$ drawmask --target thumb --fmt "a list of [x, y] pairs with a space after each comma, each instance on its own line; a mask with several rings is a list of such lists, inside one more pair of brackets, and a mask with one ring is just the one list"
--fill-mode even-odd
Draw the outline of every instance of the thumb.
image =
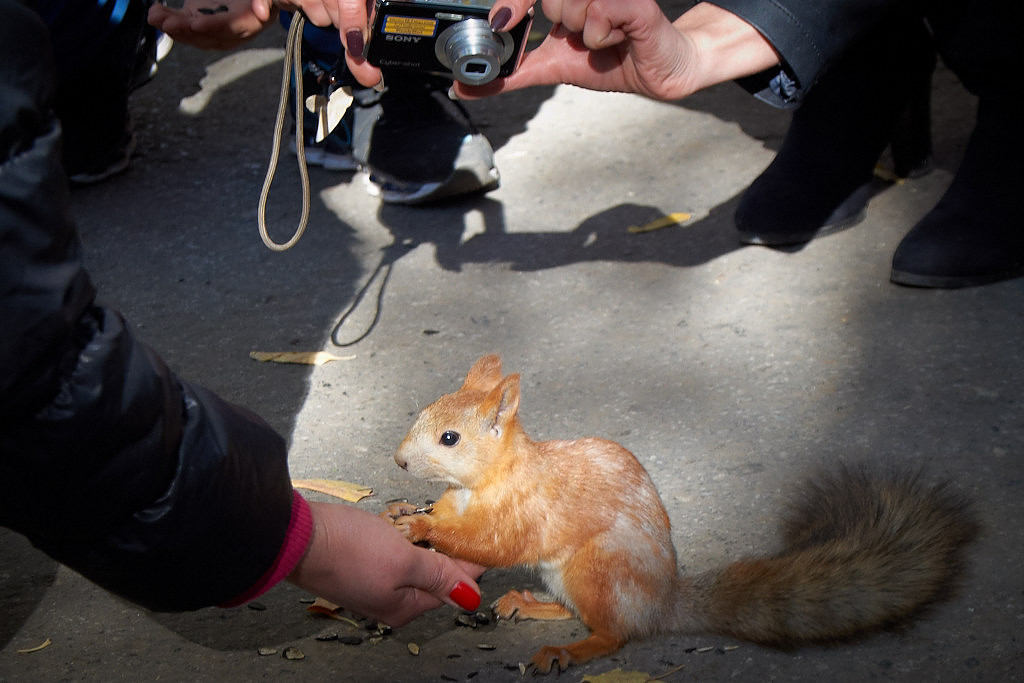
[[[481, 85], [468, 85], [458, 81], [454, 83], [455, 94], [461, 99], [470, 100], [488, 97], [529, 87], [555, 85], [563, 82], [562, 65], [566, 58], [566, 39], [561, 31], [560, 27], [555, 27], [550, 35], [537, 47], [524, 53], [519, 64], [508, 77], [500, 77]], [[568, 58], [573, 56], [570, 51]]]
[[252, 11], [261, 22], [266, 23], [272, 19], [274, 12], [274, 6], [271, 0], [252, 0], [251, 6]]

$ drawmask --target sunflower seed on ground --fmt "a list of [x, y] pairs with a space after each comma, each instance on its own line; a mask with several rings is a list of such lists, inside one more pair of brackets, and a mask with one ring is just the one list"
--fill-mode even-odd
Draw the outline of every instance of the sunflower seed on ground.
[[378, 622], [367, 625], [367, 630], [372, 631], [376, 631], [377, 635], [384, 636], [391, 635], [393, 629], [389, 625]]
[[420, 654], [420, 649], [419, 645], [413, 642], [411, 642], [406, 645], [408, 650], [412, 655], [417, 656]]
[[304, 659], [305, 655], [302, 651], [295, 647], [287, 647], [282, 653], [283, 658], [290, 660], [299, 660]]
[[472, 614], [459, 614], [455, 620], [456, 625], [471, 628], [477, 628], [479, 624]]
[[261, 647], [257, 649], [258, 655], [263, 656], [267, 656], [277, 654], [278, 650], [272, 647]]

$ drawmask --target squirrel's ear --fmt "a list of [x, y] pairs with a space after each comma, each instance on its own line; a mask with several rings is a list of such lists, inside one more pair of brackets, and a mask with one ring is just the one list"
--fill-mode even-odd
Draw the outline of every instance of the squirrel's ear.
[[488, 391], [498, 385], [502, 378], [501, 361], [499, 356], [493, 354], [484, 356], [477, 360], [468, 373], [461, 388]]
[[517, 414], [520, 398], [520, 376], [515, 373], [504, 378], [488, 395], [481, 408], [481, 412], [484, 418], [486, 427], [494, 436], [499, 437], [506, 431], [507, 427]]

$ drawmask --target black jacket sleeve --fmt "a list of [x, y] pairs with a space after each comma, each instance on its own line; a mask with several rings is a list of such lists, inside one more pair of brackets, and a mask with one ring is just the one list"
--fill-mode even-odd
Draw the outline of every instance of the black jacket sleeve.
[[53, 73], [46, 29], [34, 13], [16, 0], [0, 1], [0, 321], [0, 523], [27, 536], [36, 546], [104, 587], [148, 608], [177, 611], [222, 603], [248, 590], [273, 565], [287, 532], [293, 502], [284, 440], [258, 417], [176, 377], [153, 352], [137, 340], [120, 314], [94, 303], [95, 291], [81, 262], [64, 174], [59, 163], [60, 128], [49, 110]]
[[705, 0], [737, 15], [758, 30], [772, 45], [781, 57], [783, 68], [741, 81], [742, 85], [770, 103], [782, 106], [799, 101], [838, 58], [876, 26], [895, 14], [907, 11], [913, 0]]

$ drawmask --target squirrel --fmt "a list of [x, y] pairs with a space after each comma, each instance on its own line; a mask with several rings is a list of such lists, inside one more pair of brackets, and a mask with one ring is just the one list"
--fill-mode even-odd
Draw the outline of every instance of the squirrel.
[[490, 567], [528, 566], [537, 570], [555, 601], [543, 602], [528, 591], [509, 591], [492, 605], [496, 617], [512, 619], [581, 619], [591, 635], [568, 645], [543, 647], [529, 662], [535, 672], [544, 673], [612, 653], [631, 640], [668, 632], [710, 632], [779, 647], [847, 638], [909, 618], [952, 588], [960, 568], [962, 550], [978, 531], [966, 499], [945, 484], [926, 486], [920, 471], [872, 473], [868, 468], [844, 464], [807, 482], [796, 495], [782, 524], [784, 548], [774, 556], [743, 559], [693, 577], [680, 575], [666, 511], [648, 473], [631, 452], [615, 442], [598, 438], [536, 442], [528, 437], [519, 421], [520, 375], [502, 376], [500, 357], [491, 354], [476, 361], [458, 391], [441, 397], [421, 412], [393, 459], [413, 476], [449, 485], [427, 514], [407, 503], [392, 503], [383, 514], [412, 542], [425, 542], [437, 551]]

